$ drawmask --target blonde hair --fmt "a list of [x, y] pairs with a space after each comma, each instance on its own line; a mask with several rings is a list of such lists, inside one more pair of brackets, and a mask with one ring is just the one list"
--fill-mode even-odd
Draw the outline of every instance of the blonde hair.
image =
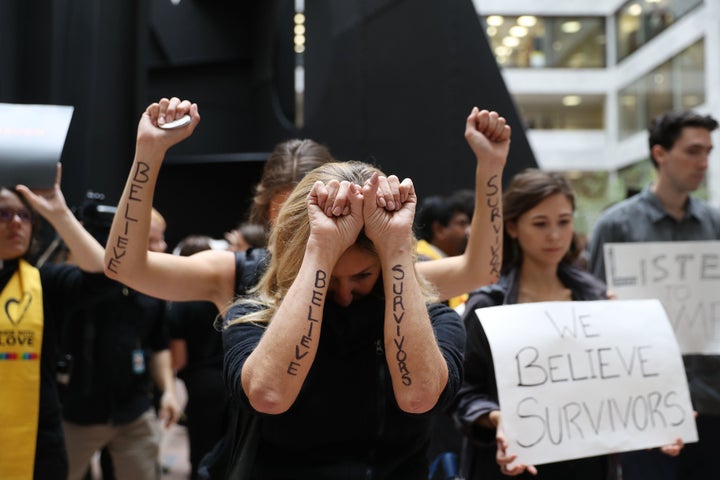
[[[332, 180], [348, 181], [362, 186], [376, 171], [380, 176], [385, 174], [373, 166], [361, 162], [350, 161], [327, 163], [311, 171], [299, 182], [281, 208], [269, 240], [270, 259], [268, 267], [258, 284], [252, 291], [254, 298], [239, 299], [234, 305], [249, 302], [264, 306], [264, 309], [230, 321], [228, 325], [241, 322], [251, 322], [268, 323], [281, 303], [297, 276], [304, 257], [306, 245], [310, 235], [310, 226], [306, 200], [314, 184], [318, 181], [326, 183]], [[434, 291], [430, 284], [415, 272], [426, 300], [429, 303], [436, 300]], [[375, 247], [362, 230], [355, 244], [377, 256]]]

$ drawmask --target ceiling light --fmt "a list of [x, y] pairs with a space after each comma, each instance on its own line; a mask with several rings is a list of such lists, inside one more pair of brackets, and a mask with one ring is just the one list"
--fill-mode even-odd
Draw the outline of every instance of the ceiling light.
[[642, 6], [637, 3], [630, 5], [627, 10], [628, 14], [634, 16], [640, 16], [642, 13]]
[[576, 33], [580, 31], [582, 27], [581, 23], [578, 21], [565, 21], [567, 22], [563, 22], [561, 26], [561, 30], [565, 33], [572, 34]]
[[580, 105], [582, 101], [581, 97], [577, 95], [567, 95], [562, 98], [562, 104], [567, 107], [572, 107]]
[[516, 26], [511, 27], [509, 30], [510, 35], [520, 38], [525, 37], [528, 33], [528, 29], [525, 27], [516, 25]]
[[518, 25], [526, 27], [531, 27], [535, 26], [537, 22], [537, 18], [534, 16], [525, 15], [523, 16], [518, 17], [517, 22]]
[[502, 16], [496, 15], [492, 15], [488, 17], [487, 17], [486, 21], [488, 25], [497, 27], [502, 25], [504, 23], [504, 19]]

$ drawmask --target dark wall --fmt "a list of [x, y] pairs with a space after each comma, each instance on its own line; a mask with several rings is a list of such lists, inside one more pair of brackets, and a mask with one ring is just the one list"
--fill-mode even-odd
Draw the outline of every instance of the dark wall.
[[325, 143], [338, 158], [374, 161], [389, 173], [412, 177], [420, 195], [473, 187], [474, 159], [463, 138], [465, 118], [473, 106], [498, 110], [513, 126], [513, 140], [505, 178], [536, 162], [470, 0], [314, 0], [306, 2], [307, 48], [304, 58], [306, 70], [305, 123], [301, 130], [294, 127], [292, 27], [293, 1], [181, 0], [177, 6], [168, 0], [35, 0], [3, 0], [0, 4], [0, 102], [74, 104], [76, 108], [63, 155], [63, 189], [70, 204], [80, 204], [87, 189], [106, 193], [109, 203], [117, 202], [133, 155], [136, 123], [145, 106], [163, 96], [176, 96], [197, 101], [203, 120], [192, 137], [170, 151], [157, 188], [156, 205], [169, 221], [168, 240], [171, 245], [188, 233], [208, 233], [217, 237], [241, 219], [267, 154], [277, 142], [302, 135]]
[[70, 205], [80, 202], [86, 189], [113, 192], [122, 188], [121, 178], [126, 175], [132, 152], [137, 110], [137, 64], [136, 60], [137, 22], [142, 2], [78, 0], [40, 0], [33, 2], [18, 0], [4, 0], [0, 5], [0, 31], [8, 37], [10, 49], [3, 49], [0, 73], [0, 101], [15, 103], [41, 103], [71, 105], [75, 108], [62, 157], [63, 169], [63, 189]]
[[325, 0], [309, 2], [308, 23], [313, 36], [308, 38], [308, 109], [305, 133], [310, 137], [325, 140], [339, 157], [374, 161], [387, 172], [413, 178], [419, 196], [447, 192], [460, 188], [473, 188], [475, 159], [464, 140], [465, 120], [473, 106], [499, 111], [514, 129], [511, 151], [505, 177], [509, 177], [522, 168], [536, 165], [514, 105], [498, 69], [471, 1], [459, 0], [438, 1], [387, 0], [340, 2]]

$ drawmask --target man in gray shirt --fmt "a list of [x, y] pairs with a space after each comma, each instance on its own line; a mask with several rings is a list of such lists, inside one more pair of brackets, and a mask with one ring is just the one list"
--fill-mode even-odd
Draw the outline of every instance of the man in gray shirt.
[[[704, 179], [712, 146], [711, 132], [718, 127], [718, 122], [712, 117], [685, 110], [665, 113], [654, 119], [649, 128], [650, 155], [657, 172], [657, 180], [646, 187], [642, 192], [611, 207], [602, 214], [593, 228], [588, 245], [590, 271], [602, 280], [606, 280], [603, 252], [603, 244], [613, 242], [689, 241], [720, 239], [720, 211], [691, 195]], [[697, 423], [700, 441], [695, 444], [686, 445], [678, 457], [673, 458], [660, 454], [657, 450], [634, 452], [622, 455], [623, 479], [697, 479], [720, 478], [714, 460], [720, 450], [720, 355], [684, 355], [684, 362], [694, 409], [698, 412]]]

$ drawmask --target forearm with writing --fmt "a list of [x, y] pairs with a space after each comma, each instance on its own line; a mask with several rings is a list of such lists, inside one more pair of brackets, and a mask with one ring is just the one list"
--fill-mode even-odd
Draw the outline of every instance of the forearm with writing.
[[495, 282], [499, 276], [502, 259], [503, 227], [502, 214], [502, 192], [501, 188], [502, 166], [488, 166], [479, 164], [476, 170], [476, 183], [475, 206], [468, 243], [464, 253], [457, 256], [418, 263], [417, 270], [436, 287], [440, 300], [445, 300], [474, 290], [482, 286]]
[[431, 409], [436, 403], [447, 382], [448, 374], [447, 366], [436, 341], [424, 299], [413, 268], [412, 258], [408, 250], [381, 255], [385, 296], [385, 353], [396, 399], [401, 409], [411, 413], [422, 413]]
[[242, 386], [253, 408], [264, 413], [281, 413], [287, 410], [294, 402], [306, 378], [315, 358], [320, 338], [324, 308], [334, 261], [323, 257], [322, 252], [306, 253], [298, 275], [274, 315], [267, 329], [257, 347], [246, 361], [241, 374]]
[[163, 153], [153, 150], [145, 153], [139, 143], [136, 151], [136, 155], [116, 212], [111, 228], [105, 252], [105, 271], [108, 276], [124, 283], [132, 284], [133, 276], [142, 275], [147, 265], [148, 247], [148, 241], [154, 193]]

